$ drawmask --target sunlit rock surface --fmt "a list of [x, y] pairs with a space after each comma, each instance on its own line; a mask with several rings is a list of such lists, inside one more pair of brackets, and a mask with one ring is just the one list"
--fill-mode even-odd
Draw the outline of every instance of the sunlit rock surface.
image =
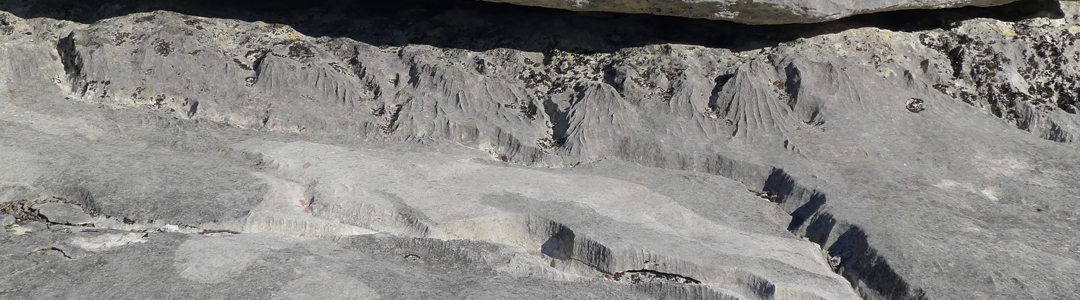
[[482, 0], [493, 2], [591, 12], [606, 12], [661, 15], [731, 21], [748, 24], [769, 24], [814, 23], [834, 20], [853, 15], [889, 11], [919, 9], [935, 9], [972, 6], [995, 6], [1017, 1], [1015, 0], [879, 0], [875, 1], [857, 0], [678, 0], [674, 1], [666, 0]]
[[[467, 1], [344, 6], [290, 3], [202, 3], [15, 1], [0, 4], [0, 221], [0, 252], [0, 298], [327, 298], [860, 299], [1079, 298], [1080, 261], [1077, 133], [1080, 8], [1075, 2], [1022, 1], [1003, 8], [890, 13], [814, 25], [760, 26], [643, 15], [596, 15]], [[35, 208], [50, 203], [82, 208], [80, 226], [59, 224]]]

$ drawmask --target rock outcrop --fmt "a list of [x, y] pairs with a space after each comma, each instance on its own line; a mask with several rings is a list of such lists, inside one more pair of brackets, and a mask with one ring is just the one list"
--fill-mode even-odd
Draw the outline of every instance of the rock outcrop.
[[[592, 15], [478, 2], [404, 2], [376, 6], [208, 3], [201, 5], [123, 1], [99, 3], [30, 1], [0, 3], [0, 170], [0, 201], [18, 221], [0, 231], [0, 298], [214, 298], [469, 298], [875, 299], [1080, 298], [1080, 215], [1077, 99], [1080, 93], [1080, 3], [1025, 0], [1004, 8], [889, 13], [814, 25], [757, 26], [643, 15]], [[70, 226], [41, 217], [33, 207], [57, 198], [92, 215], [92, 226]]]
[[854, 15], [888, 11], [920, 9], [937, 9], [970, 6], [979, 6], [984, 7], [1006, 4], [1017, 0], [901, 0], [879, 1], [847, 0], [678, 0], [674, 1], [654, 0], [483, 0], [486, 1], [579, 11], [648, 14], [730, 21], [747, 24], [773, 24], [812, 23], [830, 21]]

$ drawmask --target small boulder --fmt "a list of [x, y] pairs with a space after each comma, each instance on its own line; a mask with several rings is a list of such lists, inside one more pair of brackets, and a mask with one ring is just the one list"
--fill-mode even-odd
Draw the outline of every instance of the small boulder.
[[65, 203], [43, 203], [32, 206], [37, 210], [39, 214], [45, 217], [49, 222], [53, 223], [71, 225], [85, 225], [93, 222], [92, 218], [77, 205]]

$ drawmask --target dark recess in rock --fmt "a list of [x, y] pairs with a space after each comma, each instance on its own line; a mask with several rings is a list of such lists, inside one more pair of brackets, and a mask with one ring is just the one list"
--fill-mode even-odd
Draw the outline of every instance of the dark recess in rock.
[[[877, 251], [868, 245], [866, 233], [860, 228], [853, 226], [838, 237], [836, 242], [829, 248], [828, 252], [841, 258], [838, 272], [854, 284], [859, 280], [863, 280], [876, 292], [886, 299], [927, 299], [925, 292], [920, 289], [910, 287], [906, 281], [897, 274], [885, 259], [877, 255]], [[878, 298], [863, 294], [863, 298]]]
[[[737, 51], [773, 46], [800, 38], [864, 27], [874, 27], [902, 31], [914, 31], [948, 27], [953, 23], [974, 18], [993, 18], [1010, 21], [1042, 16], [1059, 17], [1064, 16], [1057, 0], [1024, 0], [1001, 6], [984, 8], [972, 7], [935, 10], [911, 10], [860, 15], [827, 23], [787, 25], [746, 25], [723, 21], [715, 21], [648, 15], [605, 14], [603, 19], [590, 14], [467, 0], [405, 0], [389, 2], [375, 2], [344, 0], [211, 1], [207, 0], [172, 1], [101, 0], [79, 1], [57, 0], [32, 1], [31, 6], [21, 3], [29, 0], [0, 2], [0, 10], [11, 12], [23, 18], [46, 17], [88, 23], [133, 13], [166, 10], [199, 16], [246, 20], [288, 25], [309, 36], [347, 37], [373, 45], [403, 46], [409, 44], [420, 44], [477, 51], [506, 48], [528, 51], [558, 50], [577, 53], [613, 52], [622, 48], [665, 43], [687, 44], [731, 49]], [[300, 17], [330, 11], [345, 12], [351, 19], [329, 19]], [[616, 36], [620, 38], [601, 40], [575, 38], [586, 36]], [[573, 34], [583, 30], [590, 34]], [[354, 20], [375, 20], [369, 23]]]

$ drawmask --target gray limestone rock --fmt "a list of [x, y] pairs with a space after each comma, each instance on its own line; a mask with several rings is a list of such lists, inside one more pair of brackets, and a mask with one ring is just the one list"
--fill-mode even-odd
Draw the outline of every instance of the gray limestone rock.
[[0, 226], [6, 226], [14, 224], [16, 222], [16, 218], [14, 216], [5, 214], [6, 215], [0, 215]]
[[46, 218], [48, 222], [53, 223], [71, 225], [83, 225], [92, 223], [93, 221], [92, 217], [84, 212], [81, 206], [65, 203], [43, 203], [32, 206], [38, 211], [38, 213]]
[[0, 2], [0, 35], [0, 202], [53, 197], [73, 200], [105, 219], [92, 231], [8, 230], [0, 234], [0, 276], [0, 298], [150, 297], [322, 298], [324, 289], [341, 290], [344, 296], [393, 298], [496, 298], [883, 299], [1079, 298], [1080, 242], [1077, 134], [1080, 4], [1024, 0], [1002, 11], [978, 9], [875, 15], [869, 27], [863, 19], [802, 26], [760, 27], [650, 16], [590, 15], [468, 1], [418, 8], [413, 1], [352, 10], [332, 5], [275, 9], [217, 3], [189, 8], [141, 1], [118, 1], [92, 9], [68, 1], [45, 7], [33, 2]]
[[[508, 246], [470, 241], [446, 241], [377, 235], [316, 239], [268, 234], [249, 234], [218, 236], [204, 236], [175, 233], [142, 233], [139, 242], [113, 246], [106, 251], [89, 251], [78, 247], [79, 241], [103, 239], [125, 233], [106, 230], [102, 232], [29, 234], [19, 235], [0, 233], [0, 254], [7, 258], [0, 266], [5, 280], [0, 283], [0, 295], [8, 299], [99, 298], [122, 294], [127, 297], [152, 298], [327, 299], [414, 299], [418, 298], [535, 299], [550, 297], [581, 299], [652, 299], [649, 295], [608, 280], [570, 282], [530, 277], [506, 276], [493, 267], [527, 254]], [[27, 272], [31, 266], [38, 270]]]
[[760, 0], [754, 1], [732, 0], [680, 0], [674, 1], [650, 0], [489, 0], [485, 1], [581, 11], [641, 14], [649, 14], [731, 21], [748, 24], [770, 24], [811, 23], [829, 21], [853, 15], [887, 11], [918, 9], [935, 9], [970, 6], [990, 6], [1006, 4], [1017, 0], [902, 0], [880, 1], [850, 0]]

